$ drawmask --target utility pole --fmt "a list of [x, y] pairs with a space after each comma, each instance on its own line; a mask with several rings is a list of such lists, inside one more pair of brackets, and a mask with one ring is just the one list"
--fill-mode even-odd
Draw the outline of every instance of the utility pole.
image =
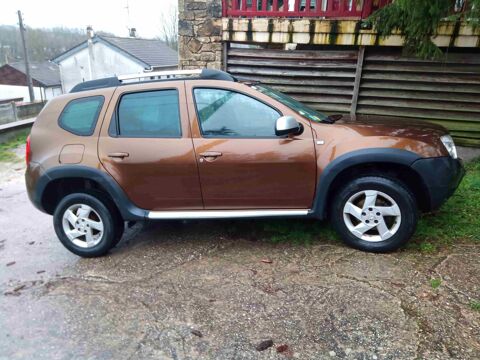
[[18, 15], [20, 31], [23, 49], [24, 54], [24, 58], [26, 73], [27, 83], [29, 91], [30, 100], [31, 102], [35, 101], [35, 97], [34, 92], [32, 80], [30, 73], [29, 59], [28, 56], [26, 40], [25, 32], [26, 30], [23, 23], [23, 19], [22, 14], [20, 10], [18, 10], [17, 13]]

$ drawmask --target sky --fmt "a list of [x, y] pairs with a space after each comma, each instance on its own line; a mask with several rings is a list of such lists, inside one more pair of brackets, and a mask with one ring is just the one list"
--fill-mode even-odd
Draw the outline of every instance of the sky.
[[[112, 33], [118, 36], [128, 36], [128, 27], [136, 27], [138, 36], [146, 38], [158, 37], [162, 35], [161, 24], [162, 15], [169, 16], [179, 0], [83, 0], [79, 1], [67, 0], [1, 0], [0, 25], [18, 25], [17, 10], [22, 10], [25, 25], [36, 28], [64, 27], [85, 29], [88, 25], [92, 25], [94, 30], [100, 30]], [[129, 11], [127, 13], [127, 3]]]

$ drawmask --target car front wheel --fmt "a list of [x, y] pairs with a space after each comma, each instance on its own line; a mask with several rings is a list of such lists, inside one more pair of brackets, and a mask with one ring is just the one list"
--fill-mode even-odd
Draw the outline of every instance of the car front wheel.
[[418, 215], [415, 199], [407, 187], [398, 180], [374, 176], [366, 176], [354, 180], [347, 184], [334, 196], [330, 215], [332, 224], [346, 244], [361, 250], [373, 252], [389, 252], [397, 249], [406, 243], [411, 237], [415, 231]]

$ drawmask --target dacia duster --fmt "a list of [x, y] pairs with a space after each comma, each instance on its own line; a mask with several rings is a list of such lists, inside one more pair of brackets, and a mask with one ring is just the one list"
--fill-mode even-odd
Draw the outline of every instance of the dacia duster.
[[362, 250], [376, 252], [392, 251], [405, 244], [414, 233], [419, 213], [437, 209], [456, 189], [464, 174], [453, 140], [444, 128], [424, 122], [375, 117], [326, 116], [282, 93], [260, 83], [239, 80], [224, 71], [206, 70], [150, 73], [89, 81], [76, 85], [70, 93], [51, 99], [36, 119], [27, 142], [26, 184], [30, 199], [38, 209], [52, 215], [55, 231], [64, 246], [77, 255], [91, 257], [103, 255], [119, 242], [126, 222], [150, 219], [201, 219], [279, 217], [311, 217], [319, 220], [328, 218], [346, 244]]

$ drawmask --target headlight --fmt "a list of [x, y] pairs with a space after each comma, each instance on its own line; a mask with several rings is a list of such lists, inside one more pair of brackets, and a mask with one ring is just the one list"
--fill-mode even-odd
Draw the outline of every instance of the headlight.
[[457, 159], [457, 152], [456, 147], [452, 138], [450, 135], [445, 135], [440, 138], [443, 144], [450, 155], [453, 159]]

